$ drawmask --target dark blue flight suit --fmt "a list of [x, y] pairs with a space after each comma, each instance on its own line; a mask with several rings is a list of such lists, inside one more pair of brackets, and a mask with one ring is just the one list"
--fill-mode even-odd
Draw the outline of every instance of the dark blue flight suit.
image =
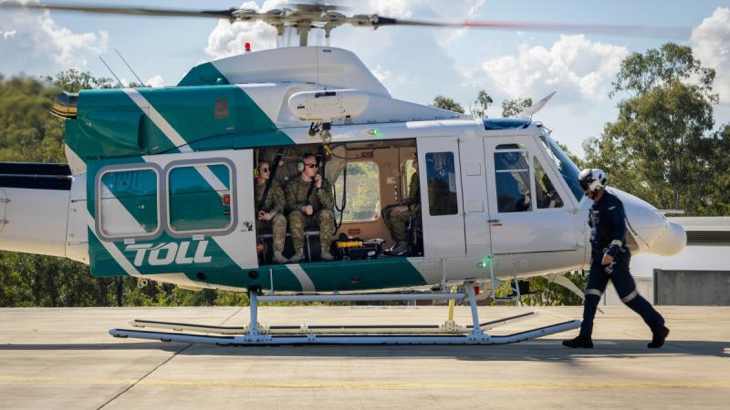
[[[638, 293], [634, 280], [629, 271], [630, 251], [626, 245], [626, 230], [625, 213], [622, 202], [614, 195], [604, 190], [603, 196], [591, 208], [589, 214], [589, 224], [592, 229], [591, 237], [592, 257], [590, 272], [585, 293], [584, 316], [581, 326], [580, 338], [591, 339], [593, 322], [600, 299], [607, 286], [609, 280], [611, 280], [622, 302], [642, 317], [653, 333], [661, 332], [664, 327], [664, 318]], [[612, 255], [615, 261], [610, 265], [605, 266], [601, 264], [604, 254]]]

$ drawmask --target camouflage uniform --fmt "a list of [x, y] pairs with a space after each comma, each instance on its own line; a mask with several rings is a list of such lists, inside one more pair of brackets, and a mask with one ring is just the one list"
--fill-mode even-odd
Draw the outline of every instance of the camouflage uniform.
[[392, 237], [397, 243], [406, 241], [406, 237], [407, 225], [412, 217], [418, 217], [420, 214], [420, 186], [418, 173], [417, 172], [412, 175], [409, 185], [408, 197], [399, 202], [398, 206], [408, 206], [409, 210], [400, 213], [395, 216], [392, 212], [395, 206], [388, 207], [383, 210], [383, 215], [384, 221], [390, 232]]
[[287, 207], [290, 211], [289, 216], [290, 229], [294, 248], [300, 251], [304, 246], [304, 228], [318, 225], [320, 233], [321, 250], [329, 252], [330, 245], [334, 234], [334, 200], [329, 183], [323, 177], [322, 188], [318, 190], [315, 186], [310, 197], [310, 204], [313, 208], [313, 215], [306, 215], [301, 209], [305, 203], [311, 182], [305, 182], [298, 176], [291, 180], [287, 186], [286, 195], [286, 201]]
[[[274, 252], [282, 252], [284, 249], [284, 244], [286, 235], [287, 221], [286, 217], [284, 216], [285, 196], [283, 191], [276, 181], [272, 181], [272, 183], [262, 210], [265, 212], [274, 214], [273, 218], [268, 221], [256, 219], [256, 227], [257, 231], [264, 229], [271, 229], [273, 234], [273, 244]], [[262, 199], [266, 184], [255, 184], [255, 206], [258, 207], [259, 203]]]

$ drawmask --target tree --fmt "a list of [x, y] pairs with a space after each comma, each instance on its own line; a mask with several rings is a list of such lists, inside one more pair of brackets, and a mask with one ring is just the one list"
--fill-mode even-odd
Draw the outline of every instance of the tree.
[[486, 113], [489, 106], [494, 102], [491, 96], [487, 94], [486, 90], [480, 90], [477, 95], [477, 97], [473, 104], [473, 107], [470, 107], [470, 113], [472, 117], [477, 118], [485, 118], [487, 117]]
[[532, 104], [532, 98], [518, 98], [513, 100], [504, 100], [502, 103], [502, 116], [505, 118], [513, 117], [514, 116], [526, 108], [530, 107]]
[[434, 99], [431, 105], [432, 107], [439, 108], [456, 112], [462, 114], [466, 113], [465, 112], [464, 108], [458, 103], [453, 100], [453, 99], [439, 95], [437, 95]]
[[644, 54], [634, 53], [623, 61], [611, 95], [625, 93], [629, 97], [618, 103], [618, 117], [615, 122], [607, 123], [600, 138], [593, 138], [584, 143], [587, 165], [607, 170], [612, 185], [645, 199], [662, 209], [682, 209], [690, 214], [705, 215], [720, 214], [725, 207], [717, 194], [717, 187], [707, 183], [707, 175], [713, 175], [724, 163], [721, 155], [716, 155], [725, 145], [722, 133], [710, 134], [714, 124], [712, 105], [717, 102], [717, 95], [712, 94], [713, 70], [705, 68], [693, 57], [691, 48], [669, 43], [656, 50], [649, 50]]
[[112, 79], [103, 77], [95, 77], [89, 72], [81, 72], [75, 69], [70, 69], [60, 73], [54, 77], [46, 76], [45, 80], [62, 90], [73, 93], [77, 93], [82, 90], [87, 89], [102, 89], [115, 88], [116, 85]]

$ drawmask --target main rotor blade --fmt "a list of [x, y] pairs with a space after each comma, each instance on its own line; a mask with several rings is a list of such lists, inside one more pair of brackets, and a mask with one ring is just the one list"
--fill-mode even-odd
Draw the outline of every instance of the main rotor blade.
[[497, 21], [480, 21], [446, 22], [398, 19], [372, 15], [371, 19], [373, 27], [401, 25], [406, 26], [457, 28], [476, 28], [506, 30], [554, 32], [571, 32], [593, 34], [604, 34], [609, 35], [684, 39], [688, 38], [691, 30], [684, 27], [665, 27], [629, 25], [566, 24], [560, 23], [501, 22]]
[[139, 16], [172, 17], [201, 17], [206, 18], [229, 19], [233, 19], [233, 12], [238, 9], [218, 10], [189, 10], [173, 9], [151, 8], [142, 8], [119, 6], [97, 6], [77, 4], [61, 4], [57, 3], [51, 4], [28, 4], [16, 2], [4, 2], [0, 4], [0, 8], [15, 9], [24, 9], [47, 10], [90, 13], [99, 14], [130, 15]]

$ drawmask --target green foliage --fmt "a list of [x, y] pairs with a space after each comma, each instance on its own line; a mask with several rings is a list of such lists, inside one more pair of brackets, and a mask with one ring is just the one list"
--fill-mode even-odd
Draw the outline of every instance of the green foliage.
[[607, 123], [600, 138], [591, 138], [584, 143], [587, 166], [605, 169], [609, 176], [609, 184], [646, 200], [661, 209], [681, 209], [692, 215], [724, 215], [728, 212], [727, 179], [715, 178], [717, 170], [728, 169], [724, 153], [730, 143], [726, 131], [713, 133], [713, 106], [718, 97], [711, 93], [715, 71], [701, 67], [700, 62], [694, 59], [690, 48], [669, 43], [656, 50], [650, 50], [643, 54], [634, 53], [625, 60], [614, 84], [614, 94], [620, 91], [628, 92], [630, 97], [618, 103], [618, 117], [615, 122]]
[[507, 118], [512, 117], [532, 105], [532, 98], [519, 98], [512, 100], [504, 100], [502, 103], [502, 117]]
[[71, 69], [60, 73], [53, 77], [45, 77], [46, 82], [50, 83], [62, 90], [73, 93], [77, 93], [82, 90], [89, 89], [102, 89], [115, 88], [116, 85], [112, 79], [101, 77], [97, 78], [88, 72], [81, 72], [75, 69]]
[[464, 108], [458, 103], [451, 98], [446, 97], [439, 95], [434, 98], [432, 105], [432, 107], [439, 108], [456, 112], [462, 114], [466, 113], [465, 112]]
[[487, 118], [486, 112], [489, 106], [494, 102], [491, 96], [487, 94], [486, 90], [480, 90], [477, 95], [476, 99], [473, 104], [473, 107], [470, 107], [470, 113], [472, 117], [477, 118]]
[[[376, 162], [352, 162], [347, 164], [347, 202], [344, 212], [343, 221], [364, 220], [369, 220], [377, 218], [380, 213], [381, 206], [379, 198], [379, 172]], [[341, 206], [344, 180], [344, 176], [340, 175], [335, 184], [335, 190], [337, 203]], [[340, 214], [338, 211], [336, 216], [339, 221]]]
[[[583, 302], [580, 297], [564, 287], [554, 282], [548, 277], [535, 277], [530, 279], [530, 291], [534, 293], [520, 297], [523, 305], [532, 306], [580, 306]], [[577, 272], [573, 272], [566, 275], [579, 289], [585, 289], [587, 282], [587, 276]]]

